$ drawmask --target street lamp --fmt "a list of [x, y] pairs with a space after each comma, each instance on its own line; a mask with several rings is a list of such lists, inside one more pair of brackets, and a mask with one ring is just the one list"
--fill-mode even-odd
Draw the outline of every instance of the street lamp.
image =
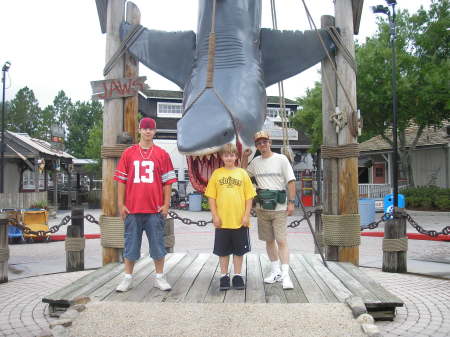
[[387, 6], [380, 5], [371, 7], [374, 13], [384, 14], [388, 16], [390, 28], [390, 43], [392, 50], [392, 92], [393, 114], [393, 124], [392, 128], [393, 144], [393, 175], [392, 173], [393, 181], [393, 213], [398, 206], [398, 163], [397, 126], [397, 109], [398, 105], [397, 96], [396, 69], [396, 28], [395, 21], [396, 15], [395, 10], [396, 0], [385, 0], [388, 5], [391, 6], [391, 12]]
[[2, 68], [3, 76], [2, 78], [3, 88], [2, 113], [1, 139], [0, 148], [0, 193], [4, 193], [4, 161], [5, 143], [4, 139], [5, 127], [5, 81], [6, 73], [9, 69], [11, 65], [10, 61], [6, 61]]

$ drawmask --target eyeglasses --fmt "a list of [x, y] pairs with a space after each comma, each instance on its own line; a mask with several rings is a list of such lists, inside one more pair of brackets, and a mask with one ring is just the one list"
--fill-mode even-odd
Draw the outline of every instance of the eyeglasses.
[[257, 146], [261, 145], [266, 144], [270, 141], [266, 139], [265, 139], [263, 140], [262, 140], [255, 142], [256, 147]]

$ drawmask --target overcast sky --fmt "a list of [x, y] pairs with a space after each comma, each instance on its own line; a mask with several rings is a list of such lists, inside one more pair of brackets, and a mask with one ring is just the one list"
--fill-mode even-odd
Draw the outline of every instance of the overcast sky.
[[[0, 0], [0, 37], [0, 62], [1, 66], [8, 60], [12, 64], [6, 79], [6, 100], [11, 100], [20, 88], [27, 86], [33, 90], [41, 107], [51, 104], [58, 91], [63, 89], [73, 101], [80, 100], [85, 101], [90, 99], [91, 95], [90, 81], [103, 79], [102, 71], [105, 63], [105, 35], [101, 33], [95, 0]], [[134, 0], [141, 12], [141, 22], [146, 28], [171, 31], [184, 30], [196, 30], [198, 0]], [[302, 30], [309, 28], [301, 0], [276, 0], [278, 29]], [[313, 86], [315, 81], [321, 80], [316, 66], [284, 82], [285, 96], [292, 99], [304, 95], [306, 88]], [[376, 17], [371, 11], [370, 6], [386, 3], [382, 0], [365, 0], [358, 40], [362, 41], [376, 31]], [[333, 0], [305, 0], [317, 26], [320, 26], [320, 15], [334, 15]], [[154, 89], [180, 90], [177, 86], [141, 65], [139, 74], [147, 76], [147, 84]], [[431, 0], [397, 0], [397, 8], [406, 9], [413, 13], [422, 5], [428, 9]], [[270, 0], [263, 0], [262, 27], [271, 27]], [[277, 85], [268, 88], [268, 95], [278, 95]]]

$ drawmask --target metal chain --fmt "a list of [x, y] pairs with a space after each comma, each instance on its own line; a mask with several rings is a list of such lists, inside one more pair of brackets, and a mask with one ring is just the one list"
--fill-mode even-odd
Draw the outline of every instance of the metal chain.
[[449, 235], [450, 231], [450, 226], [445, 227], [439, 232], [435, 230], [426, 230], [422, 227], [408, 214], [406, 214], [407, 219], [410, 224], [411, 225], [420, 233], [432, 237], [436, 237], [440, 235]]
[[95, 217], [90, 214], [86, 214], [84, 217], [86, 220], [92, 223], [94, 223], [98, 225], [99, 225], [99, 221], [94, 218]]
[[384, 222], [390, 219], [392, 215], [392, 213], [384, 213], [381, 218], [381, 219], [375, 222], [370, 223], [370, 224], [363, 226], [360, 227], [361, 232], [362, 231], [366, 229], [370, 229], [370, 230], [374, 229], [378, 227], [380, 223]]
[[39, 237], [43, 237], [50, 233], [53, 234], [57, 232], [62, 226], [67, 225], [71, 220], [72, 219], [70, 215], [66, 215], [61, 221], [58, 225], [55, 225], [49, 228], [49, 230], [45, 231], [34, 231], [29, 228], [22, 223], [15, 219], [9, 218], [8, 221], [9, 219], [8, 225], [14, 226], [20, 229], [21, 229], [24, 234], [28, 234], [35, 235]]
[[312, 211], [307, 211], [304, 215], [300, 220], [295, 220], [290, 223], [287, 227], [291, 228], [295, 228], [299, 226], [300, 226], [301, 222], [306, 220], [310, 218], [314, 212]]
[[181, 220], [181, 222], [188, 225], [192, 225], [194, 224], [200, 227], [205, 227], [207, 224], [212, 223], [212, 220], [207, 221], [203, 220], [201, 220], [195, 221], [188, 218], [183, 218], [173, 211], [169, 211], [168, 213], [171, 218]]

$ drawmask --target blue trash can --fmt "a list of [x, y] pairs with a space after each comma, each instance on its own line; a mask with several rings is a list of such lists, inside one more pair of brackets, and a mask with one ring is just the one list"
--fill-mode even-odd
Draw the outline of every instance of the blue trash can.
[[375, 222], [375, 216], [376, 212], [375, 205], [375, 199], [365, 198], [363, 199], [359, 199], [359, 203], [360, 225], [364, 227], [365, 227], [370, 224], [370, 223]]
[[[393, 194], [389, 194], [384, 197], [384, 213], [392, 213], [393, 209], [393, 203], [394, 201]], [[405, 208], [405, 200], [404, 195], [400, 194], [398, 194], [398, 208]], [[388, 219], [392, 219], [393, 218], [392, 216]]]
[[201, 205], [202, 199], [202, 194], [198, 193], [193, 193], [189, 195], [189, 210], [192, 211], [201, 211], [202, 209]]

